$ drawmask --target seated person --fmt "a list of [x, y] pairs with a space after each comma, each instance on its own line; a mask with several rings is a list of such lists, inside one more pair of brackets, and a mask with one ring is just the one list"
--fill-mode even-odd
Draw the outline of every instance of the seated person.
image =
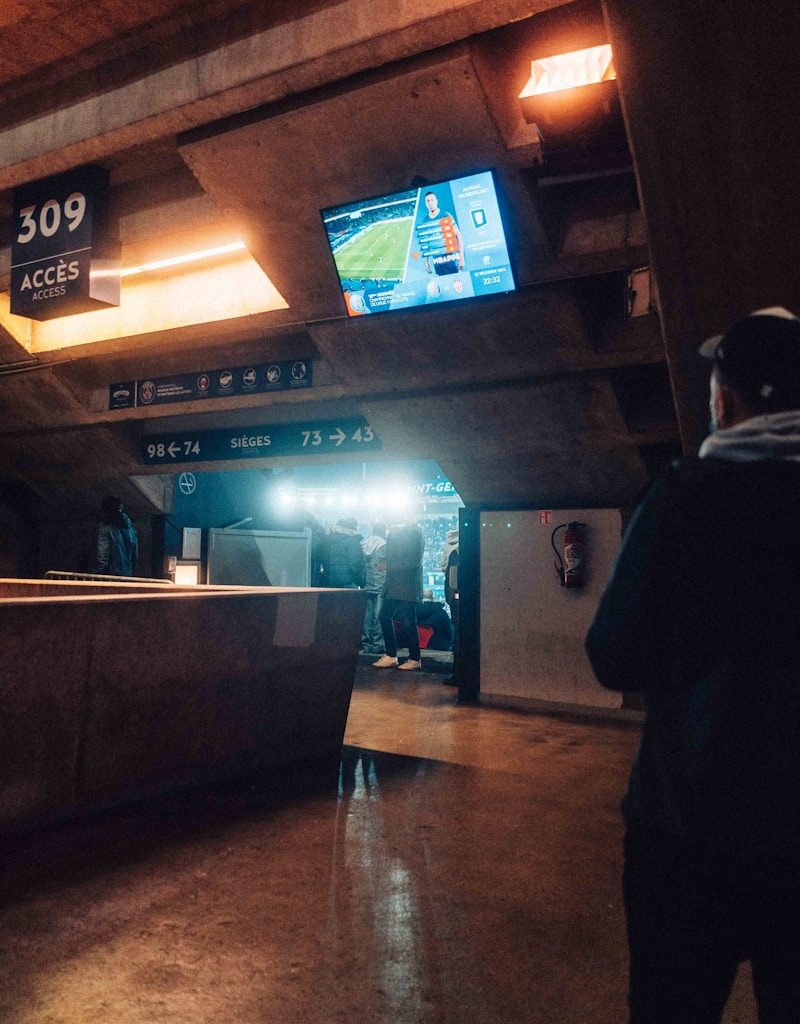
[[432, 629], [433, 633], [427, 645], [427, 650], [451, 651], [453, 643], [453, 628], [451, 620], [444, 608], [444, 603], [434, 601], [432, 590], [423, 590], [423, 602], [416, 604], [417, 618], [417, 624]]

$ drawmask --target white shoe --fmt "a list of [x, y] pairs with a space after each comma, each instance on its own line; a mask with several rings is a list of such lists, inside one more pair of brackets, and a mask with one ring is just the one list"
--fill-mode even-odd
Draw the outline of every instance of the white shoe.
[[401, 670], [421, 670], [421, 661], [408, 659], [397, 667]]
[[398, 661], [396, 657], [392, 657], [387, 655], [382, 655], [376, 662], [372, 663], [371, 667], [380, 669], [387, 668], [398, 668]]

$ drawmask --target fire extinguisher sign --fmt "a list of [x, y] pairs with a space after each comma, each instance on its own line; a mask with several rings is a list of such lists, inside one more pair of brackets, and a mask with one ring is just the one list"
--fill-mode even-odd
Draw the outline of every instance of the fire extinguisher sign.
[[552, 526], [553, 514], [552, 510], [540, 510], [538, 513], [538, 524], [544, 526]]

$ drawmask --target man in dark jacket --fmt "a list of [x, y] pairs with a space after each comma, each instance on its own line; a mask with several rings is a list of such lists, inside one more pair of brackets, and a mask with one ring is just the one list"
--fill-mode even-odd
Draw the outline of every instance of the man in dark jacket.
[[352, 589], [364, 586], [365, 578], [364, 558], [361, 546], [362, 537], [357, 531], [357, 521], [352, 518], [341, 518], [337, 523], [321, 541], [319, 554], [321, 565], [321, 574], [320, 585], [324, 587]]
[[740, 960], [750, 959], [761, 1024], [786, 1024], [800, 1020], [800, 827], [800, 547], [796, 541], [800, 500], [800, 321], [780, 307], [753, 313], [703, 345], [701, 353], [712, 360], [711, 392], [712, 432], [695, 459], [681, 459], [657, 480], [630, 523], [610, 581], [587, 638], [587, 651], [600, 683], [612, 689], [643, 692], [646, 712], [641, 744], [623, 806], [626, 823], [624, 890], [630, 952], [630, 1024], [711, 1024], [720, 1020]]
[[[422, 667], [417, 629], [416, 606], [422, 595], [422, 561], [424, 550], [424, 537], [418, 526], [412, 522], [407, 522], [389, 534], [386, 544], [386, 580], [384, 586], [384, 600], [380, 615], [380, 621], [383, 632], [386, 654], [373, 663], [373, 668], [398, 668], [406, 670], [418, 670]], [[395, 619], [401, 623], [409, 645], [409, 658], [399, 666], [397, 657], [397, 640], [394, 627]]]
[[129, 517], [124, 511], [121, 499], [108, 494], [101, 503], [102, 521], [98, 530], [96, 552], [96, 571], [101, 574], [125, 577], [133, 576], [138, 558], [138, 537]]

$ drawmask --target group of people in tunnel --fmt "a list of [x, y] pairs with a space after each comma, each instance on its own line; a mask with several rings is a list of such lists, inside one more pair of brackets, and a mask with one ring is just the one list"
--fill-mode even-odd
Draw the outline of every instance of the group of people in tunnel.
[[[374, 522], [367, 537], [360, 535], [356, 518], [344, 517], [316, 540], [313, 560], [313, 577], [316, 584], [325, 587], [366, 589], [367, 605], [362, 633], [362, 648], [365, 653], [379, 656], [372, 666], [376, 668], [396, 668], [407, 671], [421, 669], [421, 629], [429, 650], [450, 651], [453, 647], [453, 624], [442, 602], [435, 601], [432, 590], [423, 590], [423, 560], [425, 541], [422, 530], [409, 518], [390, 530], [385, 523]], [[398, 647], [408, 647], [409, 656], [401, 662], [398, 658]], [[451, 593], [449, 604], [452, 610], [454, 601]]]

